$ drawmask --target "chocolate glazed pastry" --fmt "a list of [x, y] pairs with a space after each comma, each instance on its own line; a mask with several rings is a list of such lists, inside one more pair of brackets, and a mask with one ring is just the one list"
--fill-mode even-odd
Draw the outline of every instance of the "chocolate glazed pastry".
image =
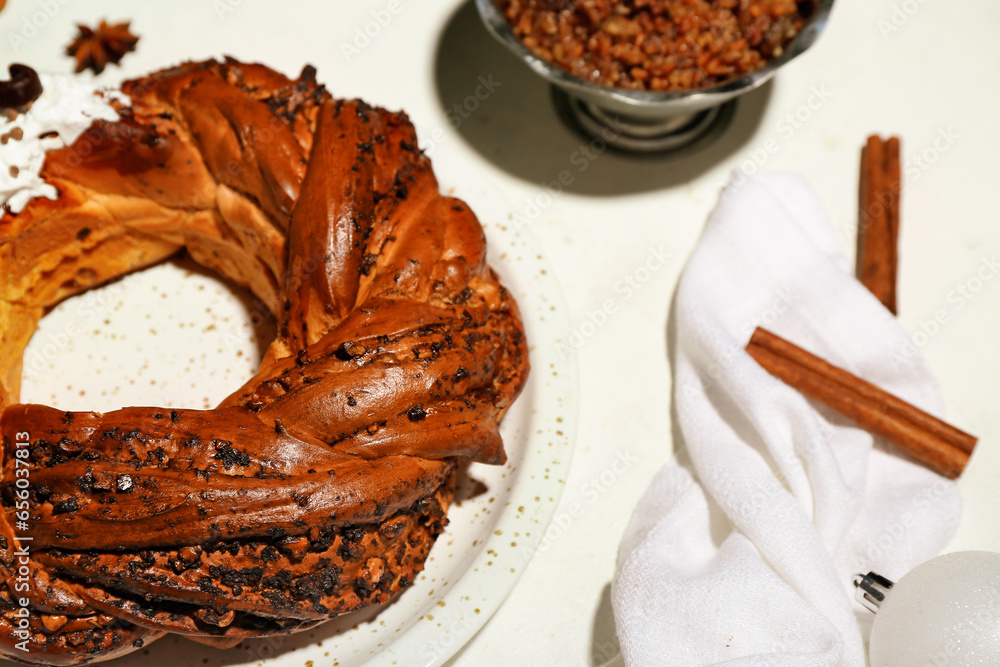
[[[98, 121], [70, 147], [49, 153], [41, 175], [61, 192], [57, 200], [34, 198], [19, 214], [0, 217], [0, 430], [3, 438], [2, 513], [0, 517], [0, 653], [15, 659], [54, 666], [119, 657], [170, 632], [226, 647], [246, 638], [302, 631], [336, 615], [388, 600], [413, 582], [445, 520], [458, 460], [501, 463], [506, 459], [497, 424], [526, 381], [527, 349], [516, 305], [485, 262], [485, 235], [465, 203], [442, 195], [406, 115], [330, 97], [308, 66], [294, 82], [265, 67], [229, 61], [188, 64], [124, 84], [131, 106], [116, 103], [120, 121]], [[42, 313], [67, 297], [164, 259], [184, 248], [200, 264], [249, 289], [278, 320], [278, 332], [257, 375], [211, 411], [132, 406], [112, 413], [72, 412], [18, 403], [22, 353]], [[18, 460], [29, 470], [28, 531], [16, 530]], [[14, 648], [21, 597], [28, 598], [29, 653]], [[27, 591], [17, 590], [19, 548], [30, 546]], [[17, 459], [17, 441], [29, 436], [28, 458]]]

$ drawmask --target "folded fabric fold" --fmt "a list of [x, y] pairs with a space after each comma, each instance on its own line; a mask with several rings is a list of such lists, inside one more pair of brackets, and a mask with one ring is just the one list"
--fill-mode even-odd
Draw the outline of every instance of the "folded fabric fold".
[[863, 666], [869, 614], [853, 601], [851, 575], [872, 570], [894, 579], [941, 551], [956, 529], [961, 505], [957, 486], [873, 438], [851, 423], [808, 400], [764, 371], [743, 349], [755, 327], [761, 325], [931, 413], [941, 416], [942, 400], [932, 376], [895, 318], [852, 276], [821, 203], [801, 178], [788, 173], [753, 177], [725, 190], [681, 277], [671, 322], [674, 410], [682, 435], [677, 457], [660, 472], [638, 506], [622, 541], [612, 595], [619, 638], [627, 665], [797, 665]]

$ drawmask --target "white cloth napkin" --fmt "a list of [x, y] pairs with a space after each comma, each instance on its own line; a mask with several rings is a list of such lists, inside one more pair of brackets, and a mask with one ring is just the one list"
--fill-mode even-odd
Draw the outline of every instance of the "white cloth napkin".
[[848, 261], [838, 249], [832, 225], [811, 189], [795, 174], [769, 174], [728, 186], [683, 273], [676, 295], [672, 337], [674, 419], [682, 434], [675, 459], [660, 472], [639, 504], [623, 539], [611, 596], [626, 665], [863, 666], [871, 614], [854, 602], [852, 574], [873, 570], [893, 580], [939, 552], [955, 532], [962, 506], [957, 486], [893, 450], [840, 417], [810, 401], [768, 374], [742, 350], [758, 324], [932, 413], [941, 415], [942, 401], [932, 376], [894, 317], [853, 278]]

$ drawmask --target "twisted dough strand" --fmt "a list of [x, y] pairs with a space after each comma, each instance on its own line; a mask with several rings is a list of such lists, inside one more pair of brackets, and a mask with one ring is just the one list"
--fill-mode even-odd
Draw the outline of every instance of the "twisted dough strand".
[[[529, 367], [517, 306], [486, 264], [484, 233], [472, 212], [459, 200], [443, 196], [406, 116], [331, 97], [307, 67], [294, 82], [265, 67], [229, 61], [187, 64], [123, 84], [132, 101], [117, 122], [97, 121], [73, 146], [49, 153], [42, 175], [60, 190], [59, 200], [33, 199], [20, 214], [0, 217], [0, 425], [3, 447], [0, 530], [0, 654], [38, 664], [75, 664], [120, 656], [171, 632], [226, 647], [242, 639], [300, 631], [339, 614], [388, 600], [412, 583], [444, 525], [458, 459], [504, 462], [498, 422], [522, 387]], [[104, 414], [18, 404], [22, 353], [43, 312], [67, 297], [160, 261], [183, 248], [204, 266], [247, 288], [278, 320], [278, 333], [255, 376], [212, 411], [130, 407]], [[19, 542], [15, 533], [17, 433], [30, 432], [30, 587], [16, 591]], [[21, 596], [29, 599], [29, 654], [14, 648]]]

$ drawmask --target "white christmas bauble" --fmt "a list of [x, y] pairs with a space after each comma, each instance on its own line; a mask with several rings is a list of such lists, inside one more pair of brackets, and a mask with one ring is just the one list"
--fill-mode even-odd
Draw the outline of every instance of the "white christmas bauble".
[[876, 614], [871, 634], [869, 654], [871, 667], [931, 667], [1000, 666], [1000, 553], [972, 551], [947, 554], [922, 564], [900, 579], [887, 593]]

